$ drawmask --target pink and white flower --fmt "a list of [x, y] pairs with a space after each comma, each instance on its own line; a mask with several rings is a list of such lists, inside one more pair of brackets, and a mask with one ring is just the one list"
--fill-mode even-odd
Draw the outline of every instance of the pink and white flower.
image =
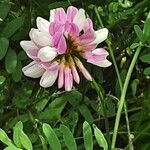
[[64, 87], [66, 91], [70, 91], [73, 86], [73, 80], [79, 85], [80, 79], [78, 71], [80, 71], [87, 80], [92, 81], [92, 77], [88, 71], [80, 60], [79, 58], [83, 57], [87, 62], [101, 67], [107, 67], [112, 64], [105, 58], [108, 56], [108, 52], [102, 48], [96, 48], [98, 44], [102, 42], [107, 38], [108, 34], [108, 29], [104, 28], [94, 32], [92, 20], [86, 17], [84, 9], [78, 9], [72, 6], [67, 9], [66, 13], [63, 8], [58, 8], [50, 11], [50, 20], [48, 21], [40, 17], [37, 18], [37, 29], [31, 29], [29, 35], [31, 40], [27, 41], [21, 41], [20, 44], [27, 54], [33, 61], [22, 69], [25, 75], [29, 77], [36, 78], [41, 77], [40, 84], [41, 86], [46, 88], [52, 86], [58, 78], [58, 88]]

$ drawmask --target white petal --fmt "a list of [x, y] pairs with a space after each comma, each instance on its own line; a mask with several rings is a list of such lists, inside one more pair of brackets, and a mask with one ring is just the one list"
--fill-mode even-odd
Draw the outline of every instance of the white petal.
[[49, 18], [50, 22], [54, 22], [54, 19], [55, 9], [51, 9], [53, 10], [50, 10], [50, 20]]
[[75, 16], [73, 22], [75, 24], [78, 26], [80, 32], [82, 29], [83, 29], [85, 21], [86, 21], [85, 10], [83, 9], [79, 9], [79, 10]]
[[35, 42], [29, 41], [21, 41], [20, 44], [21, 47], [27, 52], [31, 50], [37, 50], [39, 48], [33, 43]]
[[42, 32], [46, 32], [49, 33], [49, 28], [50, 22], [40, 17], [39, 18], [38, 16], [36, 20], [38, 29]]
[[41, 32], [37, 29], [31, 29], [30, 33], [29, 34], [31, 39], [38, 45], [43, 46], [47, 46], [51, 45], [52, 41], [52, 37], [47, 33]]
[[101, 67], [109, 67], [112, 63], [106, 59], [104, 60], [99, 62], [98, 66]]
[[42, 74], [43, 74], [45, 70], [42, 68], [40, 68], [38, 64], [34, 61], [32, 62], [28, 65], [23, 68], [22, 70], [25, 75], [29, 77], [36, 78], [40, 78], [38, 77], [42, 76]]
[[40, 81], [40, 85], [45, 88], [52, 86], [56, 80], [58, 75], [58, 70], [54, 70], [56, 71], [45, 71], [45, 72], [42, 77]]
[[104, 41], [104, 39], [105, 41], [108, 35], [108, 29], [106, 28], [102, 28], [104, 29], [101, 29], [97, 31], [95, 31], [96, 39], [91, 43], [96, 44], [98, 44]]
[[38, 53], [38, 57], [41, 61], [46, 62], [52, 61], [57, 55], [57, 49], [49, 47], [50, 46], [46, 46], [46, 47], [41, 48]]

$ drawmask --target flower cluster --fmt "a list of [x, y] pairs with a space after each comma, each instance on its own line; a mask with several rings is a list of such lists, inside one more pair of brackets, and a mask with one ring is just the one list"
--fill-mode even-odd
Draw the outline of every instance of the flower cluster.
[[105, 58], [108, 56], [108, 52], [102, 48], [96, 48], [98, 44], [102, 42], [107, 38], [108, 34], [108, 29], [104, 28], [94, 32], [92, 20], [86, 17], [84, 9], [78, 9], [72, 6], [67, 9], [66, 13], [63, 8], [58, 8], [50, 11], [50, 20], [48, 21], [40, 17], [37, 18], [37, 29], [32, 28], [29, 34], [31, 41], [21, 41], [20, 45], [24, 49], [27, 54], [33, 61], [22, 69], [25, 75], [29, 77], [36, 78], [41, 77], [40, 81], [40, 85], [45, 88], [52, 86], [58, 77], [58, 88], [64, 87], [66, 91], [70, 91], [73, 86], [73, 82], [74, 80], [78, 85], [80, 81], [79, 73], [78, 75], [78, 69], [82, 73], [85, 78], [91, 82], [92, 78], [90, 74], [84, 66], [81, 60], [83, 58], [89, 63], [102, 67], [107, 67], [112, 64]]

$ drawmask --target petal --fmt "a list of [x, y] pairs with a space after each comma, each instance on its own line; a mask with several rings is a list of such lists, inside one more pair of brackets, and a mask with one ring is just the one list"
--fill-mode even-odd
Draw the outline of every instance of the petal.
[[75, 66], [73, 66], [75, 65], [71, 66], [71, 70], [72, 72], [73, 78], [75, 81], [75, 82], [79, 84], [80, 80], [80, 79], [79, 75]]
[[84, 29], [84, 33], [85, 32], [90, 29], [94, 30], [93, 29], [93, 23], [91, 19], [89, 18], [87, 18], [84, 24], [83, 31]]
[[58, 84], [58, 88], [62, 88], [64, 84], [64, 64], [61, 64], [59, 71]]
[[101, 67], [105, 67], [103, 68], [108, 67], [112, 64], [112, 63], [106, 59], [105, 60], [99, 61], [88, 60], [87, 62], [88, 62], [95, 65]]
[[98, 44], [104, 41], [104, 39], [105, 41], [108, 35], [108, 29], [106, 28], [102, 28], [104, 29], [101, 29], [97, 31], [95, 31], [96, 39], [91, 43], [95, 43]]
[[35, 78], [39, 78], [41, 75], [42, 77], [42, 75], [44, 72], [46, 70], [40, 67], [39, 66], [34, 60], [33, 62], [32, 62], [28, 65], [23, 68], [22, 70], [24, 74], [25, 75], [29, 77]]
[[54, 18], [54, 22], [62, 24], [65, 24], [66, 20], [67, 17], [65, 12], [63, 8], [57, 8], [55, 11]]
[[85, 21], [86, 21], [85, 13], [84, 9], [79, 9], [79, 10], [75, 16], [73, 20], [73, 23], [77, 25], [79, 29], [80, 32], [82, 29], [83, 29]]
[[37, 29], [31, 29], [30, 33], [29, 33], [31, 40], [33, 40], [37, 45], [42, 46], [47, 46], [51, 45], [51, 40], [52, 42], [51, 36], [47, 33], [41, 32]]
[[71, 73], [71, 69], [68, 67], [66, 67], [64, 71], [65, 77], [65, 90], [67, 91], [71, 91], [73, 84], [73, 78]]
[[54, 70], [56, 71], [45, 71], [40, 81], [40, 85], [45, 88], [52, 86], [56, 80], [58, 75], [58, 70]]
[[64, 54], [67, 48], [67, 46], [66, 41], [64, 37], [61, 33], [57, 32], [53, 37], [53, 41], [52, 44], [56, 49], [57, 47], [58, 53], [59, 54]]
[[71, 23], [70, 23], [67, 21], [65, 25], [65, 31], [67, 31], [70, 35], [77, 36], [79, 35], [79, 29], [75, 24]]
[[79, 37], [81, 42], [84, 44], [90, 43], [91, 42], [95, 39], [95, 35], [94, 30], [90, 29], [88, 30], [83, 34]]
[[64, 25], [62, 25], [58, 23], [52, 22], [49, 27], [49, 32], [52, 36], [57, 32], [61, 33], [62, 35], [64, 31]]
[[50, 19], [49, 17], [50, 22], [54, 22], [54, 19], [55, 9], [51, 9], [53, 10], [50, 10]]
[[44, 62], [42, 62], [41, 61], [40, 66], [46, 70], [54, 71], [59, 69], [59, 63], [56, 61], [52, 62], [54, 63]]
[[81, 72], [82, 72], [83, 75], [87, 80], [92, 81], [92, 78], [90, 74], [81, 62], [78, 58], [73, 59], [75, 60], [76, 64]]
[[105, 49], [101, 48], [98, 48], [92, 51], [92, 53], [96, 55], [103, 55], [108, 56], [109, 55], [107, 51]]
[[39, 18], [38, 16], [36, 20], [38, 29], [42, 32], [44, 32], [48, 33], [49, 32], [49, 28], [50, 22], [40, 17]]
[[54, 48], [52, 48], [48, 46], [41, 48], [38, 53], [38, 58], [43, 62], [48, 62], [53, 60], [57, 55], [57, 50]]
[[38, 49], [40, 49], [33, 43], [35, 42], [29, 41], [21, 41], [20, 44], [20, 46], [24, 49], [28, 56], [32, 59], [37, 58]]
[[79, 10], [75, 7], [71, 6], [69, 8], [68, 6], [67, 13], [67, 21], [72, 22], [75, 16], [78, 11]]

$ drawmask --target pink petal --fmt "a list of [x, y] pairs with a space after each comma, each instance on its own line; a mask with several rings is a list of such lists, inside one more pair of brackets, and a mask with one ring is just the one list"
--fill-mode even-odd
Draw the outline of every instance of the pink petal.
[[50, 62], [46, 63], [48, 62], [43, 63], [45, 62], [41, 62], [39, 63], [41, 67], [45, 69], [45, 70], [54, 71], [59, 69], [59, 63], [56, 61], [52, 62], [54, 63], [48, 63]]
[[79, 84], [80, 80], [79, 75], [75, 66], [73, 65], [72, 64], [71, 69], [73, 77], [73, 78], [75, 81], [75, 82]]
[[56, 80], [58, 75], [58, 70], [54, 70], [56, 71], [45, 71], [43, 75], [42, 76], [41, 80], [40, 81], [40, 85], [45, 88], [52, 86]]
[[78, 11], [78, 9], [72, 6], [70, 6], [69, 8], [68, 6], [67, 13], [67, 21], [72, 22], [73, 22], [73, 20], [75, 16]]
[[92, 42], [95, 38], [95, 34], [93, 29], [90, 29], [88, 30], [83, 34], [79, 37], [81, 42], [82, 43], [86, 44]]
[[71, 73], [71, 69], [68, 67], [66, 67], [65, 70], [64, 74], [65, 72], [65, 90], [67, 91], [71, 91], [73, 84], [73, 78]]
[[61, 24], [65, 24], [67, 17], [65, 12], [63, 8], [57, 8], [55, 11], [54, 18], [54, 22]]
[[71, 23], [70, 23], [67, 21], [65, 25], [65, 31], [67, 31], [70, 35], [77, 36], [79, 35], [79, 29], [75, 24]]
[[87, 80], [92, 81], [92, 78], [90, 74], [81, 62], [78, 58], [75, 58], [76, 65], [77, 65], [79, 69], [82, 73], [83, 75]]
[[60, 67], [59, 71], [58, 84], [58, 88], [62, 88], [64, 84], [64, 64], [61, 64]]
[[87, 18], [86, 20], [83, 28], [84, 32], [85, 32], [90, 29], [94, 30], [93, 29], [93, 23], [91, 19]]
[[96, 55], [103, 55], [108, 56], [109, 55], [107, 51], [105, 49], [101, 48], [98, 48], [92, 51], [92, 53]]
[[52, 22], [49, 27], [49, 33], [53, 36], [56, 32], [60, 32], [59, 33], [63, 34], [64, 30], [64, 25], [58, 23]]
[[57, 32], [53, 37], [53, 41], [52, 42], [54, 47], [57, 48], [58, 52], [57, 50], [58, 54], [64, 54], [67, 48], [67, 46], [66, 41], [64, 37], [61, 33]]
[[50, 22], [40, 17], [39, 18], [38, 16], [36, 20], [38, 29], [42, 32], [44, 32], [48, 33], [49, 32], [49, 28]]
[[97, 66], [102, 67], [109, 67], [112, 63], [106, 59], [105, 60], [97, 61], [92, 60], [88, 60], [86, 61]]
[[36, 78], [40, 78], [38, 77], [42, 76], [43, 72], [44, 74], [45, 69], [42, 68], [34, 61], [32, 62], [26, 66], [22, 68], [22, 70], [24, 74], [25, 75], [29, 77]]

